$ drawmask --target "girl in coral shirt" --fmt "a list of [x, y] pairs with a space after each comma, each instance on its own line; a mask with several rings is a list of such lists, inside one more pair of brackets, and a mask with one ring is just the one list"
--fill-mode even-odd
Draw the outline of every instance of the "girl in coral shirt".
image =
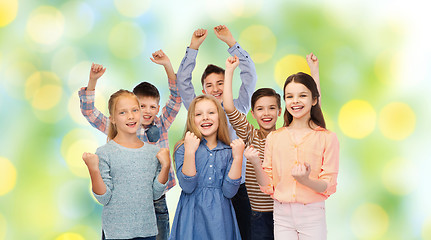
[[248, 147], [243, 154], [251, 161], [255, 170], [257, 179], [262, 191], [274, 197], [274, 231], [275, 239], [326, 239], [327, 233], [324, 201], [336, 191], [339, 157], [339, 144], [335, 134], [327, 130], [319, 102], [319, 93], [315, 82], [310, 75], [300, 72], [288, 77], [284, 85], [284, 98], [286, 106], [284, 117], [285, 122], [283, 127], [269, 134], [266, 141], [264, 161], [261, 166], [257, 150]]

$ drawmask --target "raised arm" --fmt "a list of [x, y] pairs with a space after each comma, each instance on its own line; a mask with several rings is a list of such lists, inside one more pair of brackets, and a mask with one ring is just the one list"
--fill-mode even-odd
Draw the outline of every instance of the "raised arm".
[[161, 50], [153, 52], [151, 60], [155, 63], [164, 66], [167, 75], [170, 93], [169, 99], [166, 104], [163, 108], [160, 118], [164, 131], [168, 132], [167, 131], [174, 120], [181, 107], [181, 99], [177, 85], [177, 78], [175, 74], [170, 60], [166, 54]]
[[79, 95], [81, 112], [90, 124], [97, 129], [106, 134], [108, 133], [108, 128], [107, 128], [109, 121], [108, 117], [101, 113], [95, 106], [95, 89], [98, 79], [103, 75], [106, 70], [102, 65], [96, 64], [93, 63], [91, 67], [89, 80], [88, 84], [86, 88], [84, 87], [80, 89], [78, 93]]
[[243, 140], [239, 139], [234, 139], [230, 145], [232, 149], [232, 159], [228, 159], [228, 166], [226, 170], [226, 174], [225, 174], [223, 183], [222, 188], [223, 193], [226, 198], [232, 198], [237, 192], [240, 184], [242, 168], [243, 154], [244, 148], [245, 146]]
[[180, 66], [177, 73], [177, 79], [179, 92], [183, 103], [187, 110], [194, 97], [196, 96], [192, 82], [192, 73], [195, 67], [196, 63], [196, 58], [198, 51], [198, 49], [205, 39], [208, 33], [206, 29], [198, 29], [193, 33], [190, 45], [187, 49], [184, 57], [181, 62]]
[[186, 193], [192, 193], [197, 185], [197, 177], [196, 170], [195, 157], [196, 151], [199, 145], [200, 140], [196, 137], [190, 132], [187, 132], [184, 140], [184, 144], [179, 147], [175, 150], [174, 157], [177, 175], [179, 183], [182, 189]]
[[232, 57], [231, 55], [226, 61], [225, 79], [224, 82], [223, 101], [223, 105], [224, 109], [228, 114], [233, 112], [235, 109], [233, 98], [232, 88], [232, 84], [233, 76], [235, 68], [239, 65], [239, 60], [237, 56]]
[[240, 88], [238, 98], [234, 100], [234, 105], [239, 111], [243, 113], [247, 113], [250, 109], [250, 100], [255, 88], [257, 80], [257, 76], [255, 66], [249, 55], [236, 41], [227, 27], [223, 25], [214, 28], [214, 32], [219, 39], [224, 42], [229, 46], [228, 52], [229, 52], [231, 56], [237, 56], [239, 60], [239, 68], [241, 69], [240, 76], [242, 82]]
[[319, 98], [319, 103], [321, 106], [321, 93], [320, 86], [319, 67], [319, 61], [317, 57], [312, 53], [311, 53], [306, 56], [307, 63], [310, 68], [311, 77], [312, 76], [317, 86], [318, 92], [320, 97]]

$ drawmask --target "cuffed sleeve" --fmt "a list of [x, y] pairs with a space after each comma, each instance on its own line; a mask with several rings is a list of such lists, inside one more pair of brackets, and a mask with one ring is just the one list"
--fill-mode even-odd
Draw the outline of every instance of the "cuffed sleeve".
[[229, 199], [236, 195], [237, 191], [238, 191], [241, 180], [241, 176], [237, 179], [231, 179], [228, 175], [230, 171], [232, 164], [233, 161], [232, 154], [230, 154], [230, 158], [228, 162], [228, 166], [227, 166], [226, 170], [222, 187], [222, 191], [224, 196]]
[[273, 140], [272, 136], [273, 136], [272, 131], [267, 137], [266, 141], [265, 146], [264, 160], [262, 164], [262, 167], [264, 171], [267, 175], [269, 177], [270, 181], [269, 185], [265, 186], [260, 186], [261, 191], [272, 196], [273, 196], [274, 192], [274, 179], [273, 175], [272, 158], [272, 154]]
[[104, 206], [108, 204], [112, 196], [112, 191], [114, 187], [113, 185], [112, 178], [110, 174], [110, 169], [109, 158], [104, 154], [98, 151], [96, 151], [96, 155], [98, 155], [99, 159], [99, 170], [104, 183], [106, 187], [106, 191], [103, 195], [99, 195], [93, 192], [93, 194], [97, 201]]
[[185, 107], [188, 109], [191, 102], [196, 96], [194, 88], [192, 82], [192, 73], [195, 67], [196, 63], [196, 57], [199, 50], [192, 49], [188, 47], [185, 55], [181, 62], [180, 66], [177, 73], [177, 83], [180, 96]]
[[326, 140], [326, 144], [325, 149], [323, 155], [323, 162], [319, 176], [319, 179], [325, 181], [327, 184], [327, 188], [323, 194], [328, 197], [332, 194], [336, 192], [337, 180], [338, 173], [339, 169], [339, 142], [337, 138], [335, 133], [329, 132]]
[[160, 198], [163, 194], [167, 186], [169, 181], [165, 181], [167, 182], [164, 184], [160, 183], [158, 179], [161, 169], [161, 164], [160, 164], [157, 159], [158, 164], [155, 176], [153, 183], [153, 200], [156, 200]]
[[108, 134], [109, 129], [108, 128], [109, 123], [109, 119], [96, 108], [94, 102], [95, 104], [95, 91], [89, 91], [86, 87], [82, 87], [79, 91], [78, 93], [80, 100], [80, 104], [81, 112], [83, 115], [92, 126], [102, 132], [106, 134]]
[[195, 189], [197, 185], [198, 176], [198, 172], [193, 176], [186, 176], [182, 171], [182, 169], [184, 161], [184, 153], [185, 151], [183, 143], [175, 152], [174, 154], [175, 156], [175, 160], [177, 176], [179, 183], [180, 186], [185, 193], [192, 193]]

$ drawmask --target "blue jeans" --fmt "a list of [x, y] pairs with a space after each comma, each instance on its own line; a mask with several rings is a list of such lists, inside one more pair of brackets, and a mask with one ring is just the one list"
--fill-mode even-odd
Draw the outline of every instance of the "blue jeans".
[[140, 237], [129, 239], [106, 239], [104, 233], [103, 229], [102, 231], [102, 240], [156, 240], [156, 236], [146, 237]]
[[169, 235], [170, 231], [169, 220], [169, 215], [165, 196], [164, 194], [160, 199], [154, 201], [154, 206], [157, 220], [157, 224], [158, 230], [157, 240], [168, 240]]
[[241, 184], [236, 195], [231, 199], [235, 212], [242, 240], [247, 240], [251, 239], [251, 208], [245, 184], [244, 182], [243, 184]]
[[251, 239], [260, 240], [273, 240], [274, 238], [274, 227], [273, 212], [264, 212], [252, 211], [251, 218]]

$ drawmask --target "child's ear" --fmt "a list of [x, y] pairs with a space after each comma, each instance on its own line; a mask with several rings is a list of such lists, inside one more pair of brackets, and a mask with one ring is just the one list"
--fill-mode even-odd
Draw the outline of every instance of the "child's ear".
[[256, 119], [255, 114], [254, 116], [254, 111], [252, 110], [250, 111], [254, 119]]
[[109, 121], [114, 124], [115, 124], [114, 118], [111, 116], [109, 116]]
[[159, 112], [160, 106], [161, 105], [157, 104], [157, 114]]
[[317, 103], [317, 98], [314, 98], [312, 105], [314, 107]]
[[206, 94], [205, 90], [202, 90], [202, 93], [205, 94]]
[[282, 109], [280, 107], [278, 110], [278, 117], [280, 117], [282, 112]]

